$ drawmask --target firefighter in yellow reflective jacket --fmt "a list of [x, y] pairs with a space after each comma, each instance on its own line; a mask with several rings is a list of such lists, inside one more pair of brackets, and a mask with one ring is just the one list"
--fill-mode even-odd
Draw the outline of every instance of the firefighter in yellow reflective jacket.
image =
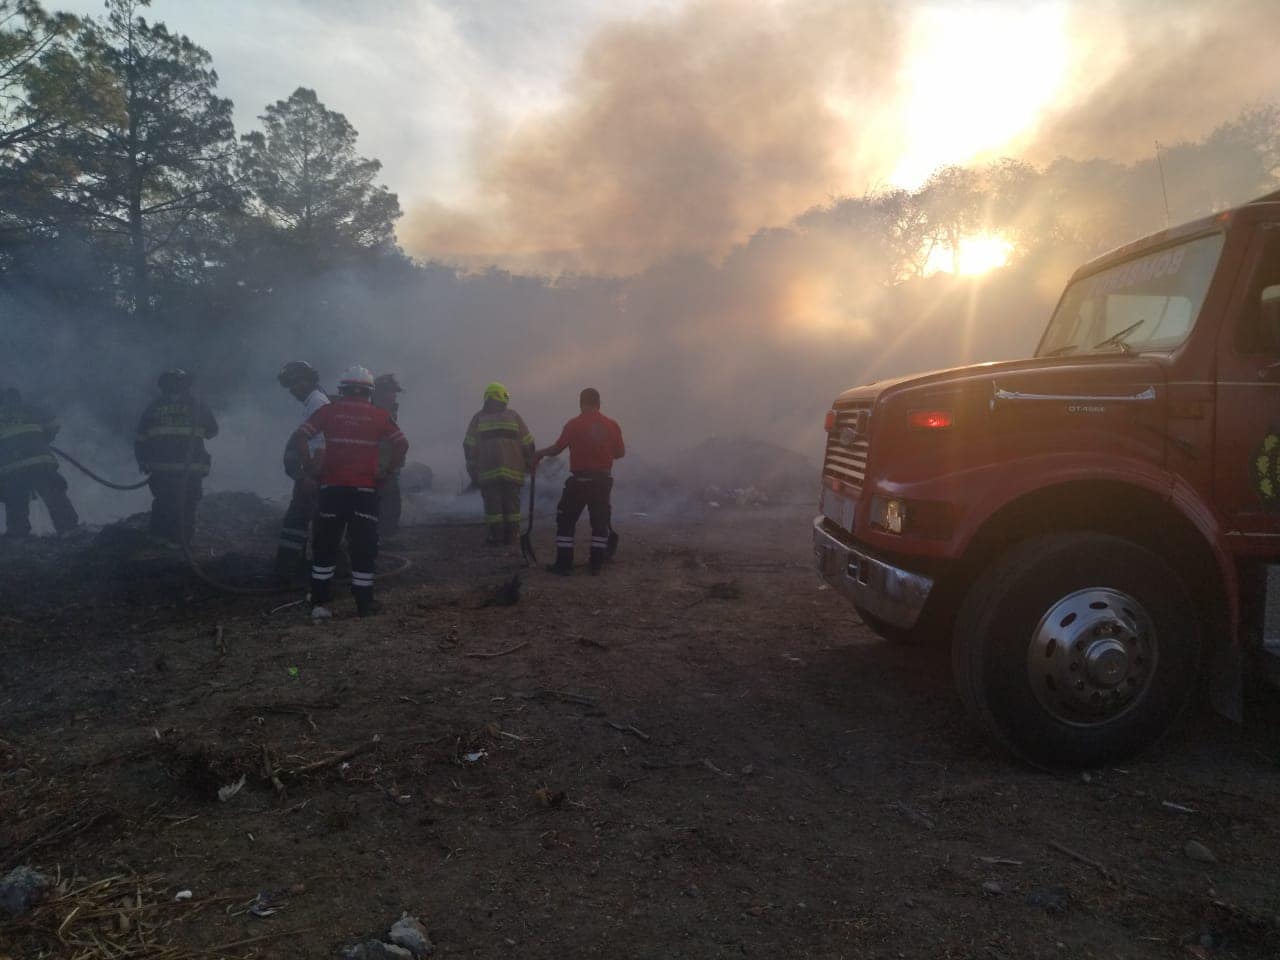
[[150, 533], [157, 538], [175, 543], [189, 543], [193, 534], [196, 509], [202, 494], [202, 480], [209, 472], [211, 460], [203, 442], [217, 435], [218, 425], [211, 411], [190, 393], [191, 376], [182, 370], [171, 370], [162, 374], [157, 381], [161, 394], [144, 412], [139, 423], [135, 443], [135, 454], [140, 471], [148, 474], [153, 498], [150, 520]]
[[67, 495], [67, 483], [59, 473], [57, 461], [49, 448], [59, 429], [57, 419], [41, 409], [24, 405], [19, 390], [8, 388], [0, 392], [0, 501], [4, 502], [6, 522], [5, 537], [18, 538], [30, 536], [30, 500], [37, 495], [45, 504], [56, 532], [63, 535], [78, 529], [78, 516]]
[[526, 474], [532, 463], [535, 447], [534, 438], [518, 413], [509, 407], [509, 393], [501, 383], [493, 382], [484, 389], [484, 406], [471, 420], [464, 442], [467, 471], [473, 485], [479, 485], [484, 503], [489, 545], [515, 543], [521, 519], [520, 493]]

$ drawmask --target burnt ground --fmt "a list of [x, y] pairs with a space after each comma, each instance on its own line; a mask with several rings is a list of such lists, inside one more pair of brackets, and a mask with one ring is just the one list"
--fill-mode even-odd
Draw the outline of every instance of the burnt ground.
[[[945, 651], [879, 641], [810, 572], [808, 509], [715, 511], [699, 521], [628, 521], [618, 562], [601, 579], [526, 572], [518, 605], [494, 605], [495, 587], [521, 567], [517, 558], [483, 551], [476, 526], [409, 527], [393, 550], [413, 566], [382, 584], [380, 616], [358, 621], [344, 596], [334, 622], [313, 627], [300, 606], [269, 612], [292, 597], [220, 596], [167, 555], [139, 555], [128, 528], [111, 528], [93, 541], [3, 546], [0, 560], [0, 872], [25, 862], [63, 880], [55, 902], [0, 930], [0, 957], [332, 957], [344, 946], [381, 933], [405, 910], [424, 918], [441, 955], [472, 957], [856, 958], [1269, 957], [1280, 955], [1280, 738], [1263, 721], [1240, 727], [1199, 713], [1154, 750], [1122, 767], [1056, 777], [1021, 766], [968, 727], [952, 689]], [[240, 536], [202, 539], [196, 551], [212, 574], [240, 582], [263, 565], [275, 524], [270, 515]], [[279, 911], [263, 919], [245, 912], [257, 892], [271, 892]], [[1189, 839], [1206, 845], [1218, 862], [1200, 863], [1184, 853]], [[223, 803], [215, 791], [244, 775], [244, 788]]]

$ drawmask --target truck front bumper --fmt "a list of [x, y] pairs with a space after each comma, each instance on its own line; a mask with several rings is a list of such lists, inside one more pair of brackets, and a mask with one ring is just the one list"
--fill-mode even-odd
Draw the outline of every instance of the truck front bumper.
[[872, 556], [834, 536], [825, 529], [826, 517], [820, 516], [814, 519], [814, 550], [816, 567], [821, 578], [860, 608], [890, 625], [903, 629], [914, 628], [935, 582], [929, 577], [902, 569]]

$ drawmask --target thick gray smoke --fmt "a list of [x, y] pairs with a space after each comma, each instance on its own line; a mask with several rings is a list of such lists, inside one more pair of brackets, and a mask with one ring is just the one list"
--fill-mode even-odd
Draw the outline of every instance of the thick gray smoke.
[[[1159, 173], [1147, 144], [1162, 139], [1171, 214], [1183, 220], [1276, 186], [1275, 115], [1264, 111], [1239, 119], [1242, 108], [1279, 91], [1277, 62], [1262, 55], [1264, 3], [1076, 5], [1070, 21], [1081, 64], [1097, 49], [1099, 83], [1082, 84], [1047, 117], [1027, 151], [1040, 170], [999, 216], [1018, 243], [1013, 266], [975, 278], [892, 276], [885, 266], [893, 228], [867, 199], [841, 199], [849, 169], [872, 169], [883, 160], [878, 125], [895, 100], [902, 14], [890, 3], [830, 4], [806, 1], [768, 5], [698, 3], [681, 12], [610, 27], [591, 44], [566, 107], [505, 137], [487, 137], [476, 158], [489, 195], [484, 209], [415, 212], [401, 237], [413, 254], [467, 263], [468, 273], [435, 263], [386, 281], [338, 272], [316, 277], [269, 321], [218, 341], [217, 349], [91, 323], [52, 323], [65, 307], [0, 296], [6, 346], [0, 377], [59, 406], [66, 424], [60, 443], [119, 480], [132, 476], [131, 431], [159, 369], [187, 365], [223, 422], [208, 487], [282, 496], [288, 491], [278, 456], [300, 408], [273, 380], [280, 363], [300, 357], [318, 365], [327, 385], [352, 361], [397, 374], [404, 387], [401, 418], [416, 459], [431, 465], [446, 496], [457, 487], [464, 427], [488, 380], [504, 380], [541, 445], [553, 440], [584, 385], [601, 389], [606, 412], [621, 420], [631, 452], [620, 477], [680, 469], [684, 452], [713, 436], [763, 439], [817, 457], [823, 412], [839, 390], [866, 380], [971, 361], [1021, 356], [1032, 350], [1065, 277], [1080, 260], [1165, 223]], [[94, 521], [124, 514], [146, 502], [74, 482], [74, 493]], [[594, 271], [553, 277], [480, 267], [488, 261]], [[849, 140], [850, 115], [865, 118], [863, 141]], [[849, 96], [841, 111], [824, 98], [834, 86]], [[91, 343], [72, 331], [99, 328]]]

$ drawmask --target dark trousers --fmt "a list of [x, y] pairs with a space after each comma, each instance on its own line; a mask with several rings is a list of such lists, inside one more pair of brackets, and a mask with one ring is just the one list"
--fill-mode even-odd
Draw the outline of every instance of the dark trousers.
[[331, 599], [338, 552], [344, 532], [347, 536], [352, 573], [352, 591], [360, 613], [368, 612], [372, 600], [374, 575], [378, 545], [378, 496], [374, 489], [343, 486], [326, 486], [320, 488], [314, 529], [311, 583], [311, 599], [314, 604], [323, 604]]
[[291, 499], [282, 522], [276, 560], [276, 571], [279, 576], [290, 577], [304, 569], [306, 549], [310, 526], [316, 510], [318, 488], [314, 480], [300, 478], [295, 481]]
[[389, 537], [395, 535], [399, 529], [402, 510], [401, 490], [399, 480], [399, 473], [395, 472], [386, 477], [378, 486], [379, 516], [379, 522], [382, 533]]
[[45, 504], [56, 532], [62, 534], [74, 529], [79, 525], [79, 518], [67, 495], [67, 483], [55, 466], [38, 466], [19, 471], [11, 476], [0, 478], [0, 500], [4, 502], [6, 518], [6, 530], [10, 535], [23, 536], [30, 534], [30, 501], [33, 494], [37, 495]]
[[507, 480], [493, 480], [480, 483], [480, 487], [485, 513], [485, 520], [489, 533], [490, 543], [514, 543], [521, 523], [521, 512], [520, 497], [522, 484]]
[[563, 568], [572, 567], [573, 561], [575, 527], [584, 510], [588, 512], [592, 534], [590, 560], [592, 568], [598, 570], [605, 562], [611, 528], [611, 495], [613, 480], [608, 474], [574, 474], [567, 480], [557, 508], [556, 566]]
[[196, 511], [202, 495], [203, 475], [180, 471], [164, 471], [151, 473], [148, 484], [153, 496], [149, 526], [149, 532], [156, 537], [178, 543], [190, 543], [194, 533]]

